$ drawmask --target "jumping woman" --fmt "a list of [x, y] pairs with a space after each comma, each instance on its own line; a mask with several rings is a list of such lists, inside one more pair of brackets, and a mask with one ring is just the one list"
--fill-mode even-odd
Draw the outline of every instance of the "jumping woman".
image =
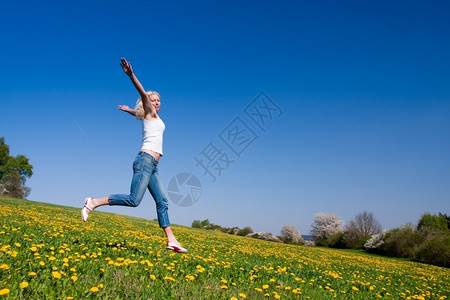
[[188, 252], [178, 242], [171, 229], [168, 214], [168, 203], [163, 186], [160, 180], [157, 167], [159, 159], [164, 155], [162, 150], [163, 134], [165, 125], [158, 115], [160, 107], [160, 96], [157, 92], [151, 91], [145, 91], [142, 85], [133, 72], [131, 65], [125, 58], [121, 58], [121, 67], [128, 76], [140, 95], [140, 97], [134, 110], [125, 105], [119, 105], [118, 109], [134, 116], [138, 119], [142, 121], [142, 130], [143, 134], [141, 151], [137, 154], [133, 164], [133, 174], [130, 191], [130, 195], [120, 194], [115, 194], [102, 198], [86, 198], [81, 213], [82, 221], [86, 222], [90, 213], [98, 207], [105, 205], [115, 206], [114, 205], [137, 207], [139, 205], [147, 188], [149, 190], [155, 202], [159, 225], [165, 233], [167, 238], [166, 248], [178, 252]]

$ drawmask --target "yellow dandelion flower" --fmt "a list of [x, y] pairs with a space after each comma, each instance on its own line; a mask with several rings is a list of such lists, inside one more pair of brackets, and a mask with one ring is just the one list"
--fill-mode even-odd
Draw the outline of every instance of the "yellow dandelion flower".
[[0, 291], [0, 295], [5, 295], [10, 293], [10, 290], [6, 288], [5, 288], [1, 290]]
[[230, 300], [238, 300], [238, 298], [237, 298], [233, 296], [233, 297], [230, 298]]
[[191, 275], [187, 275], [185, 276], [186, 280], [191, 280], [192, 282], [195, 278], [195, 277]]
[[174, 278], [169, 276], [165, 276], [164, 279], [165, 280], [173, 281], [174, 283], [175, 279]]
[[225, 285], [223, 285], [222, 284], [221, 289], [227, 289], [229, 288]]
[[33, 252], [36, 252], [37, 251], [37, 247], [34, 246], [29, 249]]
[[93, 287], [89, 290], [94, 293], [99, 291], [98, 287]]
[[150, 274], [150, 278], [153, 280], [157, 279], [156, 278], [156, 276], [152, 274], [151, 276]]
[[69, 296], [69, 297], [66, 298], [66, 300], [73, 300], [74, 298]]
[[98, 284], [97, 288], [98, 287], [99, 288], [103, 288], [104, 286], [102, 283]]
[[53, 272], [52, 273], [52, 277], [56, 279], [60, 279], [61, 277], [61, 273], [57, 272], [59, 271], [55, 271]]
[[45, 262], [41, 261], [38, 263], [42, 266], [45, 266]]
[[17, 247], [21, 247], [21, 244], [19, 243], [15, 243], [16, 248]]
[[35, 276], [38, 274], [32, 271], [27, 274], [30, 276]]
[[264, 291], [260, 288], [255, 288], [255, 291], [260, 292]]
[[0, 269], [7, 270], [9, 269], [9, 266], [6, 264], [2, 264], [0, 267]]
[[246, 294], [245, 293], [241, 293], [238, 295], [242, 298], [246, 298]]
[[356, 291], [360, 291], [359, 290], [357, 287], [353, 286], [352, 285], [352, 290]]
[[74, 282], [77, 281], [78, 277], [74, 275], [72, 276], [71, 277], [71, 278]]
[[269, 285], [265, 284], [265, 286], [264, 284], [262, 288], [264, 289], [268, 289], [269, 287]]
[[222, 277], [221, 282], [225, 284], [227, 283], [227, 280]]
[[28, 285], [28, 282], [22, 282], [21, 284], [20, 282], [20, 286], [19, 284], [20, 288], [24, 289], [24, 288], [28, 287], [29, 283]]

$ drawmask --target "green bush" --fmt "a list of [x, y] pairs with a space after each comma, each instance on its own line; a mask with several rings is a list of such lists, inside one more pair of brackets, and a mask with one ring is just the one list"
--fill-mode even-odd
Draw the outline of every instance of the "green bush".
[[364, 245], [371, 237], [370, 235], [362, 235], [364, 236], [359, 235], [355, 235], [351, 233], [347, 232], [346, 231], [343, 235], [343, 240], [342, 242], [345, 248], [354, 249], [363, 249]]
[[440, 232], [435, 232], [434, 234], [430, 234], [426, 240], [418, 247], [416, 252], [415, 259], [416, 261], [429, 264], [445, 267], [450, 267], [450, 235], [446, 235]]
[[209, 219], [206, 219], [200, 222], [202, 228], [206, 227], [212, 224], [210, 223]]
[[450, 221], [449, 217], [445, 214], [440, 213], [437, 215], [432, 215], [427, 213], [422, 216], [418, 223], [417, 229], [420, 230], [424, 228], [427, 228], [437, 230], [444, 232], [449, 232], [450, 226]]
[[240, 229], [237, 233], [238, 236], [246, 236], [248, 234], [253, 233], [253, 232], [252, 228], [247, 226], [247, 227], [242, 228], [244, 229]]
[[328, 247], [335, 248], [345, 249], [346, 248], [346, 244], [344, 239], [345, 237], [345, 233], [343, 232], [338, 232], [326, 239], [326, 244]]
[[314, 243], [315, 246], [319, 246], [328, 247], [327, 239], [325, 238], [319, 238], [315, 240]]
[[249, 227], [248, 226], [242, 229], [241, 229], [237, 227], [227, 228], [228, 227], [223, 227], [219, 225], [211, 223], [208, 219], [206, 219], [202, 221], [198, 220], [194, 220], [191, 225], [192, 228], [201, 228], [207, 230], [213, 230], [235, 235], [245, 236], [250, 233], [253, 233], [253, 230]]
[[344, 232], [341, 232], [343, 231], [332, 234], [330, 237], [326, 238], [317, 239], [315, 242], [316, 247], [317, 246], [321, 246], [334, 248], [338, 248], [345, 249], [346, 245], [344, 239]]
[[423, 240], [423, 238], [419, 232], [410, 224], [406, 225], [406, 226], [389, 231], [386, 235], [385, 240], [385, 244], [383, 248], [385, 254], [389, 256], [407, 258], [414, 258], [415, 254], [415, 249]]
[[196, 228], [212, 229], [210, 227], [214, 226], [214, 225], [210, 223], [208, 219], [206, 219], [202, 221], [198, 220], [194, 220], [191, 225], [191, 227]]
[[368, 241], [364, 247], [369, 252], [395, 257], [406, 258], [423, 263], [444, 267], [450, 267], [450, 233], [432, 229], [428, 226], [422, 226], [420, 230], [416, 230], [411, 224], [399, 228], [391, 230], [383, 234]]
[[191, 225], [192, 228], [202, 228], [201, 223], [201, 221], [199, 220], [194, 220]]

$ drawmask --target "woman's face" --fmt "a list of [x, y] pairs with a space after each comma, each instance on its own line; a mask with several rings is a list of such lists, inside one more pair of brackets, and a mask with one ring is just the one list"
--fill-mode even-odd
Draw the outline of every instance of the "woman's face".
[[156, 111], [157, 112], [159, 111], [160, 107], [160, 100], [158, 96], [159, 95], [153, 94], [149, 96], [151, 104], [152, 104]]

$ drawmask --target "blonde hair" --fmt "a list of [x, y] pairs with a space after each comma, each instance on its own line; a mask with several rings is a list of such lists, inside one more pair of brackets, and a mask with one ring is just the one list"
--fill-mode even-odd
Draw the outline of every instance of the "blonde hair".
[[[142, 100], [141, 96], [137, 101], [135, 107], [136, 112], [135, 117], [139, 120], [140, 120], [145, 117], [145, 112], [142, 101]], [[146, 92], [148, 96], [155, 95], [157, 95], [160, 100], [160, 95], [158, 92], [152, 91], [148, 91]]]

